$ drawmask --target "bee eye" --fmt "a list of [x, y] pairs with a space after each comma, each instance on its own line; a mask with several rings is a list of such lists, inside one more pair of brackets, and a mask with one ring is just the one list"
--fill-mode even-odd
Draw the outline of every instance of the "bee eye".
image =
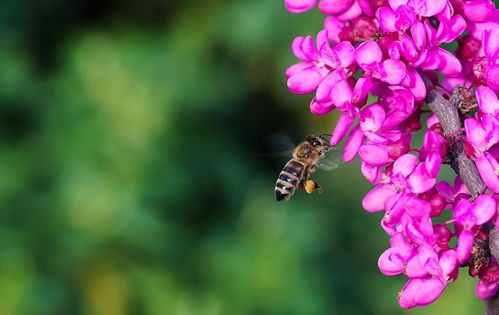
[[313, 142], [312, 140], [312, 145], [316, 147], [320, 146], [321, 144], [319, 141], [315, 140]]

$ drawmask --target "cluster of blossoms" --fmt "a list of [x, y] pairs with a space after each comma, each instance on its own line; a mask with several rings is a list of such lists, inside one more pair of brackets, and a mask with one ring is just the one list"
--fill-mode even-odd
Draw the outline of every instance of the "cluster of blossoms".
[[[316, 6], [325, 14], [324, 28], [314, 37], [297, 37], [292, 43], [292, 51], [301, 61], [286, 70], [289, 91], [299, 94], [315, 93], [310, 105], [312, 113], [322, 115], [338, 109], [340, 115], [331, 137], [331, 145], [336, 146], [346, 137], [342, 157], [347, 163], [359, 156], [361, 160], [361, 172], [375, 187], [363, 198], [362, 205], [369, 212], [385, 211], [381, 225], [390, 238], [390, 246], [379, 258], [378, 265], [382, 273], [389, 275], [405, 274], [409, 279], [398, 297], [401, 307], [408, 308], [429, 304], [438, 298], [449, 283], [457, 279], [459, 267], [468, 267], [470, 276], [479, 278], [475, 292], [479, 299], [489, 299], [497, 293], [499, 286], [499, 264], [488, 250], [489, 228], [494, 225], [499, 229], [499, 162], [499, 100], [499, 12], [491, 0], [285, 0], [285, 7], [294, 14], [306, 11]], [[453, 184], [437, 180], [441, 166], [449, 161], [449, 148], [457, 141], [464, 141], [467, 156], [474, 162], [485, 185], [479, 197], [470, 192], [458, 175]], [[460, 101], [460, 114], [464, 127], [460, 132], [461, 136], [444, 134], [441, 123], [426, 107], [425, 98], [430, 89], [437, 89], [449, 98], [456, 96]], [[413, 135], [422, 129], [424, 139], [421, 147], [414, 145]], [[454, 52], [446, 50], [441, 44], [458, 43]], [[444, 211], [451, 211], [452, 219], [445, 221], [440, 217]], [[457, 237], [457, 245], [452, 248], [448, 242]]]

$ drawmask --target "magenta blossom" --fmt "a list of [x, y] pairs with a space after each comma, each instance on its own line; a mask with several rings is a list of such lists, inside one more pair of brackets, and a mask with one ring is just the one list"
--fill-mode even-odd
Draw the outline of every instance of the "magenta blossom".
[[[492, 225], [499, 229], [499, 99], [499, 11], [491, 0], [285, 0], [286, 9], [295, 13], [303, 12], [316, 6], [325, 15], [324, 28], [317, 35], [316, 42], [309, 36], [296, 38], [292, 44], [292, 52], [301, 61], [286, 70], [290, 92], [301, 94], [314, 93], [310, 102], [311, 113], [322, 115], [338, 110], [330, 142], [331, 146], [339, 146], [344, 139], [342, 158], [346, 163], [360, 157], [360, 172], [374, 187], [362, 198], [362, 207], [369, 212], [383, 212], [381, 226], [390, 238], [390, 247], [379, 256], [378, 267], [382, 273], [390, 276], [401, 275], [408, 278], [397, 299], [401, 307], [408, 308], [426, 305], [436, 300], [450, 283], [456, 280], [461, 266], [467, 266], [469, 275], [477, 277], [476, 296], [481, 299], [491, 298], [499, 291], [499, 265], [488, 249], [489, 230]], [[441, 179], [437, 184], [441, 166], [449, 163], [457, 174], [453, 185]], [[451, 104], [449, 116], [443, 116], [434, 102], [429, 103], [436, 92], [442, 96], [440, 102]]]

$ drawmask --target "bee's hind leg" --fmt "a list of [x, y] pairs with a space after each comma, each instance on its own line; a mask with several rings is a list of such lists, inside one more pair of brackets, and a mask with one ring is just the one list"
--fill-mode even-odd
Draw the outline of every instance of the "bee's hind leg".
[[308, 193], [310, 194], [317, 190], [318, 193], [322, 193], [323, 191], [322, 187], [316, 182], [310, 179], [308, 179], [303, 185], [304, 190]]

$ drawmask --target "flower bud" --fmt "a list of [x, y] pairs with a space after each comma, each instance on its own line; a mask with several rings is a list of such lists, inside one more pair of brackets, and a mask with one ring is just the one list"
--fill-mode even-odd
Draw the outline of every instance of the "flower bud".
[[359, 41], [363, 41], [372, 39], [376, 34], [377, 33], [377, 29], [376, 25], [373, 21], [372, 19], [365, 17], [359, 17], [352, 21], [353, 29], [353, 34], [356, 38]]
[[470, 35], [465, 35], [459, 43], [459, 47], [456, 51], [457, 56], [461, 58], [467, 59], [471, 59], [475, 57], [478, 53], [481, 47], [481, 41], [477, 39]]
[[436, 189], [437, 188], [433, 188], [427, 192], [420, 194], [420, 198], [426, 201], [430, 204], [431, 208], [430, 216], [432, 217], [436, 217], [440, 216], [442, 212], [446, 205], [444, 198], [440, 195]]

